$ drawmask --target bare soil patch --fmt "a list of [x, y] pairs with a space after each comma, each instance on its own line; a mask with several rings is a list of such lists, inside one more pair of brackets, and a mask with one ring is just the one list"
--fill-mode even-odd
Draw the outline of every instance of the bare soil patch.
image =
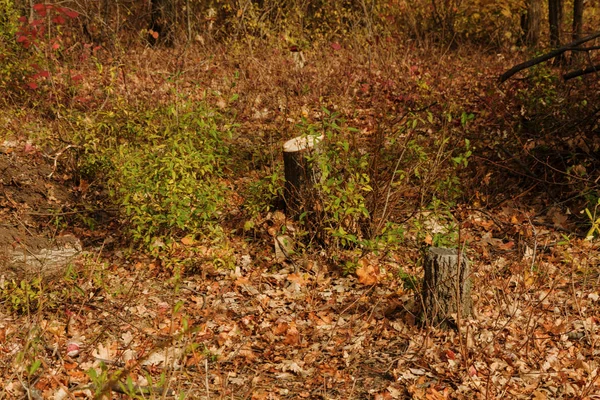
[[[60, 249], [68, 248], [81, 251], [79, 241], [73, 235], [64, 235], [64, 230], [60, 223], [61, 213], [75, 202], [74, 196], [64, 182], [56, 179], [54, 165], [47, 159], [32, 144], [6, 141], [0, 148], [0, 214], [2, 221], [0, 228], [0, 258], [4, 267], [15, 272], [33, 272], [37, 270], [45, 274], [54, 268], [63, 266], [70, 259]], [[77, 252], [67, 251], [73, 255]]]

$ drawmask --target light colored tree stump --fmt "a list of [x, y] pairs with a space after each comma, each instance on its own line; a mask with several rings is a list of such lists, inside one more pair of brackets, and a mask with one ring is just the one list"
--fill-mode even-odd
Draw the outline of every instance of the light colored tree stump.
[[317, 169], [308, 162], [307, 157], [313, 154], [317, 147], [323, 136], [300, 136], [287, 141], [283, 146], [283, 153], [285, 182], [284, 193], [288, 217], [297, 218], [303, 213], [310, 211], [311, 197], [314, 197], [314, 191], [312, 190], [319, 177], [319, 173]]
[[422, 321], [428, 324], [449, 328], [456, 324], [456, 317], [466, 318], [472, 315], [471, 285], [469, 262], [464, 254], [460, 254], [454, 249], [431, 247], [427, 252], [424, 264], [425, 273], [422, 296], [423, 300]]

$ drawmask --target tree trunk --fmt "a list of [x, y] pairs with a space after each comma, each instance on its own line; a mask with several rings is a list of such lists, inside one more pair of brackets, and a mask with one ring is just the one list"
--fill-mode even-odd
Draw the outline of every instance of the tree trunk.
[[542, 11], [542, 7], [541, 0], [528, 0], [526, 13], [522, 15], [522, 20], [521, 20], [523, 32], [523, 43], [529, 46], [536, 46], [539, 44], [540, 36], [540, 31]]
[[582, 35], [583, 13], [584, 7], [583, 0], [574, 0], [573, 17], [573, 28], [572, 37], [574, 41], [579, 39]]
[[302, 136], [291, 139], [283, 145], [283, 157], [284, 163], [285, 185], [284, 192], [288, 217], [295, 218], [300, 217], [302, 213], [312, 211], [310, 205], [314, 203], [314, 194], [312, 189], [317, 181], [319, 174], [307, 159], [316, 149], [316, 147], [323, 137], [307, 136]]
[[555, 48], [560, 46], [560, 36], [562, 13], [562, 0], [549, 0], [549, 15], [550, 37], [550, 45]]
[[471, 284], [469, 262], [464, 254], [459, 255], [457, 250], [432, 247], [427, 252], [424, 264], [425, 274], [423, 288], [423, 310], [421, 320], [427, 324], [436, 325], [446, 328], [455, 326], [459, 322], [455, 319], [469, 317], [472, 313]]

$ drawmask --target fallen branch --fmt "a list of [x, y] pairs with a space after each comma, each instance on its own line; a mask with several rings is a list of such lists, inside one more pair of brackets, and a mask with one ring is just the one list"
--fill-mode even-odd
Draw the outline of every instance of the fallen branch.
[[565, 81], [568, 80], [584, 75], [597, 72], [600, 72], [600, 64], [596, 64], [596, 65], [573, 71], [563, 75], [563, 78]]
[[499, 78], [499, 82], [503, 83], [515, 74], [520, 71], [531, 67], [540, 63], [551, 59], [556, 57], [581, 45], [582, 44], [600, 37], [600, 32], [596, 32], [578, 40], [572, 42], [556, 49], [552, 51], [540, 56], [529, 60], [515, 66], [510, 69], [502, 74]]

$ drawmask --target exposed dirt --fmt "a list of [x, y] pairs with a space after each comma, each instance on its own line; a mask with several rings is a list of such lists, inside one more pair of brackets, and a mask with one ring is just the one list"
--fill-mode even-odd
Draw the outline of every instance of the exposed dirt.
[[71, 235], [64, 235], [57, 223], [64, 209], [74, 204], [74, 195], [65, 184], [55, 177], [54, 164], [31, 144], [14, 141], [5, 141], [0, 146], [0, 238], [0, 263], [10, 270], [22, 272], [34, 265], [44, 268], [56, 267], [56, 261], [48, 258], [49, 251], [56, 255], [64, 248], [81, 249], [77, 239]]

